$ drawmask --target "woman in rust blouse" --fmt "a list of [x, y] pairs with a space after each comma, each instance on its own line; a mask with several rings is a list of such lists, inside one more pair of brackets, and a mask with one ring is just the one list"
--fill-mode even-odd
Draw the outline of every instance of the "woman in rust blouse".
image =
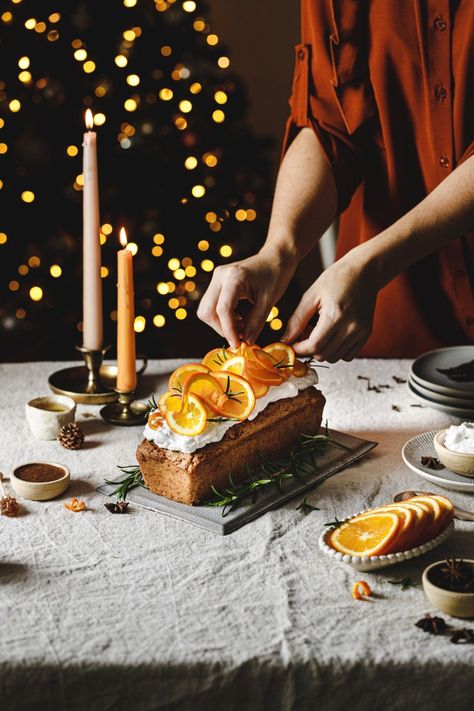
[[[470, 0], [367, 0], [302, 0], [302, 43], [296, 47], [296, 67], [283, 153], [267, 240], [260, 252], [252, 258], [217, 268], [199, 309], [199, 315], [235, 347], [241, 333], [252, 342], [257, 336], [271, 307], [282, 296], [297, 266], [336, 217], [340, 215], [336, 262], [324, 271], [304, 295], [288, 323], [285, 337], [299, 354], [312, 353], [318, 360], [351, 360], [355, 355], [412, 357], [430, 349], [448, 345], [474, 342], [474, 239], [471, 231], [474, 227], [474, 2]], [[238, 322], [235, 309], [242, 298], [253, 304], [244, 324]]]

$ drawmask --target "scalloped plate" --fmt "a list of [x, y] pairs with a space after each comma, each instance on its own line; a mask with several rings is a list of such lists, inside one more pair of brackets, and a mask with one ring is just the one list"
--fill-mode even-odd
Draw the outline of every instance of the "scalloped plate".
[[[373, 556], [369, 557], [365, 556], [351, 556], [337, 551], [327, 543], [328, 536], [336, 527], [331, 525], [327, 530], [323, 531], [319, 539], [319, 546], [323, 553], [334, 560], [338, 562], [346, 563], [359, 571], [372, 571], [395, 565], [422, 555], [435, 548], [445, 541], [451, 534], [454, 529], [454, 522], [451, 522], [437, 537], [421, 545], [406, 551], [383, 555]], [[348, 521], [365, 512], [361, 512], [345, 519], [343, 523]]]

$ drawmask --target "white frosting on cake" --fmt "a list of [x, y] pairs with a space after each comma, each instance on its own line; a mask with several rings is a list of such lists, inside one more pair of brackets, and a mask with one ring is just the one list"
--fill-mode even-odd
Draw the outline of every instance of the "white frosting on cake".
[[[147, 425], [144, 431], [144, 437], [162, 448], [187, 453], [191, 453], [211, 443], [220, 441], [228, 429], [238, 423], [238, 421], [228, 421], [219, 423], [209, 422], [204, 432], [194, 436], [185, 436], [174, 432], [165, 421], [158, 429], [152, 429]], [[256, 400], [255, 406], [248, 419], [252, 420], [271, 403], [279, 400], [296, 396], [300, 390], [317, 385], [318, 381], [318, 376], [314, 369], [309, 369], [308, 373], [302, 377], [291, 376], [280, 385], [270, 387], [266, 395]]]

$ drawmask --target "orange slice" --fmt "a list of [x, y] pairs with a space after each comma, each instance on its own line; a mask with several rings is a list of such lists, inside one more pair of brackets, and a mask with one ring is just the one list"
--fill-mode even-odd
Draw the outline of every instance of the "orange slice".
[[209, 372], [209, 368], [201, 363], [187, 363], [177, 368], [170, 376], [168, 385], [170, 391], [181, 392], [182, 390], [183, 380], [190, 374], [194, 372], [201, 372], [205, 373]]
[[266, 346], [262, 349], [271, 355], [274, 359], [278, 367], [279, 366], [293, 366], [295, 363], [295, 353], [291, 346], [283, 343], [273, 343]]
[[170, 428], [175, 432], [181, 435], [190, 436], [195, 436], [202, 433], [206, 427], [207, 423], [207, 413], [205, 405], [201, 399], [193, 393], [188, 393], [187, 408], [183, 412], [166, 410], [165, 415], [166, 420]]
[[214, 405], [218, 398], [224, 394], [223, 388], [219, 381], [209, 373], [194, 372], [185, 377], [182, 383], [181, 411], [186, 410], [189, 393], [193, 393], [199, 396], [214, 413], [218, 411]]
[[400, 519], [400, 526], [397, 535], [392, 542], [387, 552], [391, 553], [408, 550], [416, 532], [415, 527], [416, 514], [414, 510], [401, 504], [392, 504], [367, 511], [364, 515], [377, 512], [393, 511]]
[[268, 392], [268, 386], [263, 383], [254, 380], [248, 375], [246, 366], [248, 362], [244, 356], [238, 355], [240, 356], [235, 356], [226, 361], [222, 367], [222, 371], [235, 373], [244, 377], [250, 382], [256, 398], [260, 398]]
[[359, 516], [353, 521], [348, 521], [337, 528], [331, 533], [330, 540], [332, 546], [339, 552], [353, 556], [371, 556], [384, 554], [389, 548], [396, 536], [400, 526], [400, 520], [396, 513], [391, 511], [386, 511]]
[[216, 409], [222, 416], [234, 419], [245, 420], [251, 413], [255, 405], [255, 395], [251, 385], [248, 380], [235, 373], [224, 371], [217, 371], [212, 374], [222, 386], [223, 392], [221, 396], [214, 400], [214, 405]]
[[431, 494], [429, 497], [435, 499], [439, 503], [443, 510], [444, 515], [443, 518], [443, 527], [447, 526], [453, 520], [454, 516], [454, 506], [450, 499], [442, 495], [437, 495]]
[[410, 501], [403, 501], [403, 503], [389, 504], [378, 509], [372, 509], [371, 511], [365, 513], [373, 513], [382, 510], [392, 510], [397, 511], [401, 505], [413, 511], [415, 517], [412, 524], [410, 535], [407, 534], [407, 539], [403, 540], [403, 545], [407, 546], [405, 550], [415, 547], [420, 544], [418, 543], [426, 533], [430, 526], [430, 517], [427, 512], [428, 507], [423, 508], [418, 504], [413, 503]]
[[220, 369], [228, 359], [233, 357], [234, 353], [228, 349], [223, 347], [213, 349], [206, 354], [202, 361], [202, 365], [206, 366], [208, 369], [212, 371]]
[[164, 416], [165, 410], [174, 411], [179, 411], [181, 406], [181, 397], [177, 392], [167, 391], [160, 397], [158, 405], [161, 412]]
[[426, 495], [428, 496], [417, 496], [407, 501], [417, 504], [425, 503], [432, 509], [433, 517], [430, 532], [431, 539], [435, 537], [444, 529], [445, 525], [444, 521], [445, 519], [445, 509], [438, 500], [433, 497]]

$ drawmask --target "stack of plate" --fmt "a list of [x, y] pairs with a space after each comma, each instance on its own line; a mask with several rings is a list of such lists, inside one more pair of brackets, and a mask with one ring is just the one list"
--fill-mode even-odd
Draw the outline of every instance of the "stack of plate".
[[472, 363], [468, 377], [458, 380], [453, 373], [448, 374], [441, 372], [448, 369], [457, 368], [462, 365], [466, 366], [474, 360], [474, 346], [459, 346], [431, 351], [421, 356], [414, 361], [409, 376], [408, 387], [416, 399], [425, 405], [459, 417], [474, 421], [474, 364]]

